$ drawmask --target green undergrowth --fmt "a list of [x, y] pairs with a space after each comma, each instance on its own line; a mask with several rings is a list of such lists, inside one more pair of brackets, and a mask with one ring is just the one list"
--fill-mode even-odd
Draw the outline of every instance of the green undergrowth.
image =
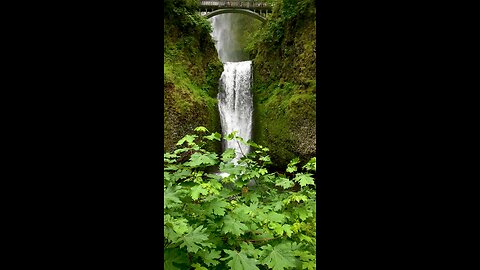
[[[282, 172], [269, 170], [268, 165], [272, 163], [268, 148], [250, 141], [246, 142], [233, 133], [223, 137], [217, 132], [210, 133], [206, 127], [197, 127], [194, 134], [187, 135], [176, 143], [176, 149], [164, 154], [164, 268], [169, 270], [188, 269], [204, 270], [208, 269], [217, 270], [316, 269], [316, 161], [315, 157], [304, 163], [297, 159], [292, 159]], [[250, 146], [252, 151], [235, 165], [232, 160], [235, 156], [235, 149], [229, 149], [220, 155], [204, 149], [207, 141], [220, 141], [223, 140], [234, 140]], [[230, 175], [225, 177], [210, 173], [213, 167]]]

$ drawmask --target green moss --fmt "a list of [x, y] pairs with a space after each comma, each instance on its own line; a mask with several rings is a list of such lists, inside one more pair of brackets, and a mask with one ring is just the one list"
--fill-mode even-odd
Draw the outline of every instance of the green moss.
[[307, 160], [316, 154], [316, 79], [316, 56], [315, 51], [316, 41], [315, 30], [316, 26], [315, 17], [315, 2], [311, 0], [273, 0], [276, 4], [273, 13], [268, 20], [254, 36], [254, 38], [247, 48], [253, 60], [254, 72], [253, 92], [255, 113], [254, 118], [254, 141], [270, 148], [272, 160], [278, 167], [285, 166], [293, 157], [299, 157], [303, 160]]
[[[212, 132], [221, 132], [220, 122], [216, 98], [218, 90], [218, 83], [223, 67], [218, 58], [214, 44], [204, 24], [206, 20], [191, 9], [180, 6], [174, 6], [177, 13], [172, 13], [165, 19], [164, 38], [164, 148], [166, 152], [173, 149], [177, 141], [181, 139], [184, 135], [193, 133], [194, 128], [198, 126], [204, 126]], [[212, 151], [221, 152], [221, 143], [212, 143], [206, 147]]]

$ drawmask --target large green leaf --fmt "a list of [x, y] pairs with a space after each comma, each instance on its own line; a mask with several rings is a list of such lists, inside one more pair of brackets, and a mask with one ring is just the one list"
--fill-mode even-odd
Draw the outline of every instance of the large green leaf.
[[203, 165], [209, 166], [214, 165], [215, 165], [218, 159], [217, 158], [215, 153], [211, 153], [203, 154], [197, 152], [191, 155], [190, 160], [189, 162], [184, 163], [184, 165], [192, 167], [197, 167]]
[[196, 127], [194, 130], [194, 131], [201, 132], [209, 132], [208, 129], [202, 126], [198, 126], [200, 127]]
[[282, 270], [287, 268], [291, 268], [296, 266], [297, 262], [292, 251], [291, 243], [283, 243], [276, 245], [273, 249], [269, 244], [264, 248], [264, 252], [268, 255], [260, 262], [267, 265], [274, 270]]
[[221, 134], [217, 132], [213, 133], [211, 135], [205, 136], [203, 137], [209, 140], [214, 140], [221, 141]]
[[191, 232], [179, 238], [179, 239], [182, 243], [179, 248], [186, 247], [188, 252], [192, 252], [194, 253], [198, 251], [201, 247], [199, 246], [210, 247], [212, 243], [206, 242], [208, 239], [208, 234], [204, 232], [207, 230], [203, 228], [203, 224]]
[[176, 145], [182, 145], [185, 141], [186, 143], [187, 141], [188, 145], [192, 145], [195, 143], [193, 143], [196, 137], [199, 137], [196, 135], [187, 135], [185, 136], [179, 141], [178, 142]]
[[291, 173], [297, 171], [296, 163], [297, 165], [300, 161], [299, 158], [296, 158], [292, 160], [291, 161], [287, 166], [287, 167], [286, 171]]
[[305, 168], [303, 169], [309, 170], [316, 171], [316, 157], [314, 157], [310, 159], [302, 168]]
[[203, 259], [204, 263], [208, 266], [214, 266], [220, 263], [218, 260], [221, 256], [220, 255], [221, 252], [216, 250], [212, 250], [209, 252], [203, 250], [198, 253]]
[[242, 251], [243, 252], [238, 252], [234, 250], [228, 250], [224, 249], [224, 252], [228, 254], [228, 257], [223, 259], [224, 260], [231, 260], [226, 264], [231, 267], [229, 268], [232, 270], [261, 270], [257, 267], [258, 261], [257, 260], [252, 258], [248, 258], [246, 254]]
[[237, 236], [239, 236], [245, 232], [248, 228], [247, 226], [238, 220], [237, 220], [233, 218], [229, 215], [228, 215], [223, 218], [224, 227], [223, 225], [222, 230], [222, 232], [226, 234], [230, 232], [231, 233]]
[[164, 209], [167, 208], [172, 208], [177, 206], [182, 202], [179, 197], [180, 191], [181, 188], [178, 186], [174, 187], [169, 187], [165, 190], [164, 191]]
[[298, 173], [294, 179], [294, 181], [298, 182], [302, 187], [303, 187], [310, 184], [311, 185], [315, 185], [314, 180], [311, 176], [313, 175], [311, 174], [307, 174], [299, 173], [299, 175]]
[[290, 180], [287, 178], [277, 178], [277, 180], [275, 184], [276, 186], [280, 186], [285, 189], [286, 189], [290, 188], [294, 186], [294, 182]]
[[268, 221], [276, 222], [279, 223], [283, 223], [285, 220], [286, 216], [283, 214], [279, 214], [275, 212], [271, 211], [273, 212], [268, 213], [267, 217], [266, 217]]
[[225, 208], [229, 205], [226, 201], [218, 199], [215, 199], [211, 201], [207, 203], [206, 203], [205, 207], [207, 212], [213, 212], [213, 214], [220, 216], [224, 216], [225, 214]]
[[222, 158], [220, 159], [224, 162], [227, 162], [231, 160], [236, 157], [235, 149], [231, 148], [229, 148], [222, 153]]
[[202, 187], [202, 185], [197, 185], [191, 188], [191, 197], [193, 200], [197, 200], [199, 198], [200, 194], [207, 195], [208, 195], [208, 190]]

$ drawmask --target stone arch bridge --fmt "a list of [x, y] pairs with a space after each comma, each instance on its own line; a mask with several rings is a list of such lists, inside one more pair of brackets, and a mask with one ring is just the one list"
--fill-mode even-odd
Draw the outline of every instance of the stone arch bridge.
[[267, 21], [266, 20], [266, 15], [272, 12], [272, 8], [270, 4], [261, 0], [218, 0], [214, 1], [204, 0], [199, 0], [199, 10], [206, 18], [210, 18], [217, 15], [227, 13], [238, 13], [247, 15], [257, 19], [263, 22]]

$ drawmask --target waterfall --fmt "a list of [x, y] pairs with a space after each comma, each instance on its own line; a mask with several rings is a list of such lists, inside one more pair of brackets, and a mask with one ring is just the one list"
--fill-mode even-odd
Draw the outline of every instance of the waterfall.
[[[251, 72], [251, 61], [243, 61], [241, 62], [228, 62], [224, 63], [224, 70], [220, 78], [219, 91], [217, 98], [220, 115], [222, 131], [224, 136], [234, 131], [237, 131], [237, 135], [247, 141], [251, 139], [252, 131], [252, 123], [253, 105], [251, 91], [250, 92], [252, 75]], [[236, 140], [224, 140], [223, 149], [232, 148], [236, 150], [236, 155], [234, 162], [238, 161], [241, 157], [249, 152], [249, 146], [241, 143]]]
[[239, 17], [246, 16], [241, 14], [220, 14], [209, 19], [213, 27], [213, 30], [211, 34], [215, 42], [215, 46], [217, 50], [219, 58], [223, 63], [228, 62], [226, 61], [233, 62], [243, 61], [249, 59], [247, 54], [242, 50], [242, 45], [239, 41], [238, 37], [239, 27]]
[[[252, 65], [252, 61], [241, 61], [247, 59], [243, 52], [235, 34], [238, 30], [238, 25], [235, 24], [236, 16], [245, 16], [237, 14], [222, 14], [210, 18], [213, 28], [212, 36], [215, 41], [215, 45], [220, 59], [224, 64], [224, 70], [221, 76], [219, 86], [219, 92], [217, 98], [222, 130], [224, 136], [237, 130], [237, 136], [241, 137], [246, 141], [250, 140], [252, 135], [252, 124], [253, 104], [251, 92], [251, 86], [252, 74], [251, 69]], [[236, 152], [236, 157], [232, 160], [236, 164], [239, 159], [250, 151], [249, 146], [243, 144], [235, 140], [228, 141], [223, 140], [223, 149], [233, 148]]]

